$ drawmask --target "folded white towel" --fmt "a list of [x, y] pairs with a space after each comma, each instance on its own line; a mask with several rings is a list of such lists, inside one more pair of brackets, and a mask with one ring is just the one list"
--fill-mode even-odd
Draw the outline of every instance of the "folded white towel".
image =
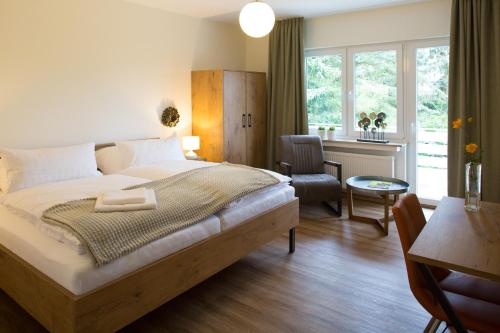
[[105, 205], [112, 205], [135, 204], [142, 204], [146, 202], [146, 191], [144, 187], [130, 190], [122, 190], [112, 191], [106, 192], [102, 194], [102, 203]]
[[145, 192], [146, 199], [144, 203], [134, 204], [109, 205], [103, 204], [102, 199], [102, 194], [97, 197], [95, 208], [95, 212], [123, 212], [128, 211], [147, 210], [156, 209], [157, 205], [155, 193], [153, 189], [146, 189]]

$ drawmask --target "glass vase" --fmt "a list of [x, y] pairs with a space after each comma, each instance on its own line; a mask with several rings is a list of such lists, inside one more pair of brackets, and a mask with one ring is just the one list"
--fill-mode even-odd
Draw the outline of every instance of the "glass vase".
[[479, 211], [480, 207], [481, 193], [481, 164], [476, 162], [470, 162], [465, 165], [465, 209], [468, 211], [475, 212]]

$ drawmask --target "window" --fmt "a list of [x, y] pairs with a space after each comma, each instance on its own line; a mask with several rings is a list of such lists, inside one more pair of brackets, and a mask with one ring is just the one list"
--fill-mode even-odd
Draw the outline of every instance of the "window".
[[335, 126], [338, 135], [357, 138], [359, 129], [358, 122], [362, 112], [367, 114], [384, 112], [388, 116], [385, 120], [387, 137], [394, 138], [403, 138], [404, 134], [403, 112], [402, 65], [402, 44], [384, 44], [384, 45], [350, 48], [315, 50], [307, 51], [305, 60], [306, 76], [307, 109], [310, 132], [314, 133], [319, 126]]
[[449, 47], [441, 41], [416, 43], [412, 49], [412, 55], [414, 59], [414, 69], [411, 74], [416, 93], [414, 103], [410, 106], [415, 109], [415, 118], [416, 128], [414, 136], [411, 141], [415, 146], [416, 156], [411, 156], [416, 162], [416, 171], [412, 172], [416, 186], [416, 192], [419, 198], [437, 201], [448, 194], [447, 189], [447, 172], [448, 114], [448, 83]]
[[362, 113], [367, 115], [385, 113], [386, 117], [384, 121], [387, 125], [386, 132], [393, 133], [397, 133], [397, 113], [398, 107], [397, 94], [398, 90], [397, 79], [397, 55], [396, 50], [386, 50], [380, 51], [358, 52], [353, 54], [354, 98], [353, 104], [354, 116], [353, 129], [359, 130], [358, 122]]
[[306, 62], [307, 84], [306, 88], [307, 100], [307, 108], [309, 125], [313, 127], [324, 126], [335, 126], [337, 131], [342, 131], [343, 103], [343, 80], [342, 76], [343, 68], [343, 57], [340, 53], [330, 55], [317, 55], [307, 56], [305, 62]]

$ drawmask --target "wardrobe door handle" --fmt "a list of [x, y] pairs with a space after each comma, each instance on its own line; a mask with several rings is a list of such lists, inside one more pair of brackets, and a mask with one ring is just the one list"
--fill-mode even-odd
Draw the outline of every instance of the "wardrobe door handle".
[[252, 127], [252, 118], [251, 114], [248, 114], [248, 126], [249, 128]]
[[246, 116], [244, 113], [242, 116], [242, 127], [245, 128], [246, 126]]

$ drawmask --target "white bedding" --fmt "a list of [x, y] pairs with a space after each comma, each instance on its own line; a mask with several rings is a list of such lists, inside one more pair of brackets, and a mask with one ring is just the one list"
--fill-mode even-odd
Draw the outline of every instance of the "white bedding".
[[156, 180], [169, 177], [177, 174], [199, 168], [217, 165], [217, 163], [199, 161], [191, 160], [187, 160], [179, 161], [171, 160], [171, 161], [148, 165], [149, 166], [140, 166], [132, 167], [122, 170], [116, 173], [119, 174], [134, 177], [145, 178], [151, 180]]
[[[221, 222], [221, 230], [225, 230], [239, 224], [252, 217], [292, 200], [295, 196], [295, 189], [287, 184], [292, 180], [288, 177], [269, 170], [261, 169], [279, 179], [280, 183], [255, 192], [244, 197], [232, 203], [227, 207], [216, 214], [219, 218]], [[154, 165], [133, 167], [120, 171], [118, 174], [155, 180], [172, 176], [179, 173], [198, 168], [216, 165], [218, 163], [205, 162], [199, 161], [187, 160], [185, 161], [172, 161], [160, 163]]]
[[110, 175], [106, 176], [99, 176], [81, 179], [51, 183], [17, 191], [0, 197], [0, 203], [27, 212], [33, 218], [32, 222], [37, 225], [41, 223], [40, 219], [45, 210], [59, 203], [91, 197], [96, 197], [99, 193], [121, 189], [125, 187], [132, 186], [149, 182], [149, 179], [119, 175]]
[[0, 148], [0, 188], [6, 193], [14, 192], [18, 190], [52, 182], [74, 179], [80, 179], [100, 175], [97, 169], [95, 154], [95, 143], [85, 143], [71, 146], [31, 149], [24, 149]]
[[244, 197], [234, 203], [229, 207], [222, 210], [215, 215], [220, 218], [221, 230], [226, 230], [262, 213], [292, 200], [295, 198], [295, 189], [287, 184], [278, 184], [259, 191], [255, 192]]
[[[224, 229], [232, 227], [248, 219], [293, 199], [294, 191], [287, 183], [288, 177], [278, 176], [282, 183], [267, 188], [244, 197], [229, 207], [197, 224], [151, 243], [101, 268], [97, 268], [88, 253], [80, 254], [71, 247], [47, 236], [40, 231], [40, 226], [48, 226], [38, 221], [44, 210], [60, 202], [95, 196], [96, 191], [113, 190], [171, 176], [184, 171], [214, 164], [198, 161], [172, 161], [173, 163], [143, 167], [136, 167], [125, 170], [122, 175], [113, 175], [42, 185], [38, 187], [8, 194], [0, 198], [4, 205], [0, 205], [0, 243], [2, 244], [73, 293], [79, 296], [119, 277], [217, 233]], [[17, 209], [8, 208], [6, 205]]]
[[11, 210], [15, 214], [25, 218], [32, 223], [43, 233], [67, 245], [79, 254], [83, 254], [87, 251], [78, 238], [68, 231], [58, 226], [42, 223], [40, 218], [45, 210], [55, 205], [66, 202], [91, 197], [96, 197], [99, 193], [121, 189], [127, 187], [149, 182], [149, 180], [141, 178], [118, 175], [110, 175], [108, 176], [99, 176], [82, 179], [45, 184], [7, 194], [0, 198], [0, 202]]
[[116, 260], [105, 266], [97, 268], [93, 260], [88, 254], [80, 255], [65, 245], [43, 234], [30, 222], [24, 218], [14, 214], [4, 206], [0, 205], [0, 243], [6, 247], [75, 295], [81, 295], [117, 278], [164, 257], [220, 232], [220, 223], [217, 217], [212, 216], [201, 222], [148, 244], [137, 250]]
[[[192, 160], [171, 160], [167, 162], [162, 162], [145, 166], [139, 166], [133, 167], [117, 172], [119, 174], [134, 177], [144, 178], [152, 180], [156, 180], [169, 177], [180, 173], [199, 168], [217, 165], [220, 163], [207, 162]], [[288, 183], [292, 180], [288, 177], [272, 171], [264, 169], [259, 169], [275, 177], [282, 183]]]
[[[118, 174], [127, 176], [144, 178], [152, 181], [173, 176], [177, 174], [198, 168], [200, 168], [217, 165], [217, 163], [189, 160], [177, 161], [171, 160], [173, 161], [163, 162], [146, 166], [131, 167], [127, 169], [118, 172]], [[294, 189], [287, 184], [292, 180], [288, 177], [266, 169], [260, 169], [263, 171], [277, 178], [280, 182], [280, 183], [255, 192], [229, 204], [226, 208], [231, 208], [244, 202], [247, 197], [256, 198], [265, 193], [278, 189], [278, 191], [292, 191], [291, 195], [287, 195], [288, 201], [294, 198]], [[255, 216], [250, 214], [251, 209], [244, 209], [240, 215], [234, 213], [232, 216], [246, 219], [250, 216]], [[274, 207], [284, 202], [279, 203], [268, 208], [269, 209]], [[251, 215], [244, 215], [246, 211]]]

